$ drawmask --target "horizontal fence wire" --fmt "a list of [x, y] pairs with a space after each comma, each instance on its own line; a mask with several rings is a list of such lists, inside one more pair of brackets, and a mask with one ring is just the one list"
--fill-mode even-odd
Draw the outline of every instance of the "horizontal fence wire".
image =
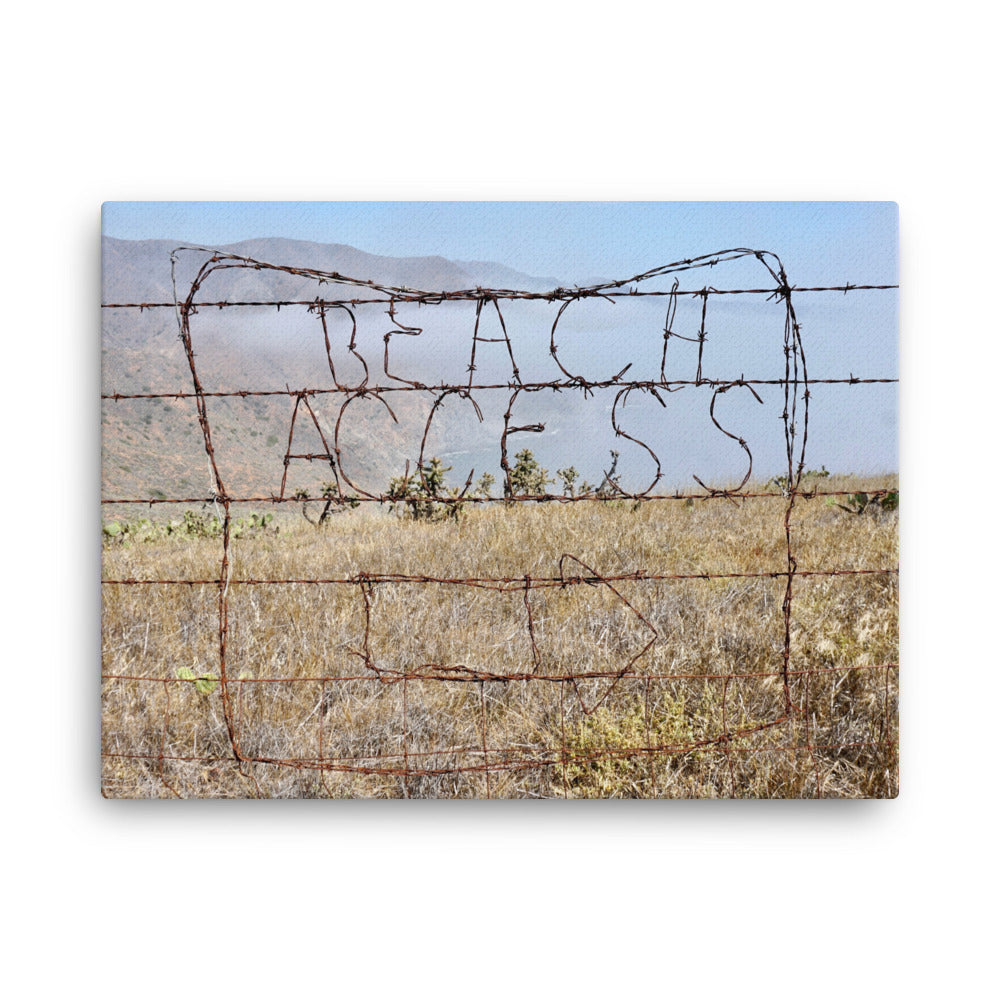
[[[327, 783], [330, 776], [397, 782], [360, 789], [360, 794], [538, 795], [579, 793], [582, 774], [598, 794], [667, 795], [668, 762], [715, 756], [705, 769], [724, 768], [707, 787], [688, 787], [679, 794], [748, 794], [741, 757], [807, 758], [809, 781], [781, 794], [823, 796], [827, 757], [848, 759], [854, 770], [883, 769], [868, 785], [895, 795], [897, 661], [866, 662], [863, 648], [841, 665], [797, 666], [793, 624], [797, 582], [896, 577], [898, 566], [799, 566], [792, 514], [815, 498], [841, 499], [877, 511], [899, 502], [895, 486], [864, 492], [823, 488], [805, 469], [811, 385], [895, 384], [896, 378], [858, 377], [810, 379], [793, 297], [803, 293], [883, 292], [896, 285], [793, 286], [776, 254], [739, 248], [681, 261], [620, 281], [540, 292], [505, 289], [418, 290], [195, 247], [174, 250], [174, 302], [104, 302], [106, 310], [174, 309], [192, 388], [167, 392], [103, 392], [106, 405], [133, 400], [194, 400], [212, 484], [202, 496], [102, 497], [103, 505], [213, 503], [220, 523], [218, 572], [210, 575], [106, 576], [101, 585], [112, 590], [140, 586], [214, 591], [214, 671], [160, 674], [146, 661], [151, 621], [145, 621], [145, 642], [125, 670], [104, 668], [105, 702], [116, 697], [114, 686], [141, 689], [144, 735], [141, 747], [129, 747], [104, 715], [104, 763], [143, 762], [167, 795], [277, 794], [265, 773], [319, 773], [320, 785], [294, 785], [295, 794], [344, 794]], [[751, 571], [601, 572], [570, 552], [560, 556], [557, 575], [459, 575], [366, 571], [336, 575], [239, 576], [233, 573], [234, 504], [300, 504], [328, 515], [368, 503], [455, 514], [466, 505], [545, 505], [723, 501], [738, 505], [763, 499], [780, 500], [781, 567]], [[664, 640], [634, 585], [729, 581], [775, 582], [780, 588], [780, 647], [773, 650], [773, 670], [651, 670], [652, 653]], [[613, 464], [597, 487], [552, 493], [524, 487], [507, 453], [510, 435], [537, 432], [542, 425], [512, 426], [513, 403], [522, 392], [614, 390], [611, 420], [615, 433], [641, 447], [657, 467], [646, 490], [627, 490]], [[236, 308], [304, 310], [320, 322], [332, 386], [206, 391], [198, 365], [193, 320], [200, 312]], [[231, 635], [238, 595], [283, 587], [336, 588], [352, 594], [356, 640], [341, 651], [356, 667], [285, 676], [233, 674]], [[522, 660], [505, 668], [490, 667], [488, 650], [472, 646], [468, 663], [393, 661], [379, 629], [380, 603], [396, 587], [447, 588], [517, 599]], [[711, 391], [710, 420], [745, 453], [747, 470], [737, 486], [691, 491], [656, 492], [664, 467], [654, 450], [618, 425], [618, 412], [634, 391], [657, 399], [688, 385]], [[565, 309], [576, 301], [666, 298], [660, 379], [628, 381], [628, 366], [612, 379], [588, 380], [565, 367], [555, 338]], [[470, 479], [461, 490], [443, 491], [428, 483], [427, 444], [435, 412], [450, 397], [469, 401], [479, 415], [476, 393], [492, 390], [509, 393], [500, 445], [501, 497], [475, 492]], [[285, 396], [295, 402], [279, 490], [246, 497], [229, 487], [221, 471], [208, 400]], [[344, 413], [359, 398], [377, 399], [396, 422], [390, 399], [415, 391], [434, 397], [412, 473], [408, 464], [399, 491], [367, 491], [352, 481], [345, 467]], [[726, 295], [762, 295], [783, 307], [783, 378], [712, 380], [701, 372], [709, 301]], [[433, 306], [457, 300], [476, 303], [466, 382], [426, 384], [392, 369], [392, 337], [422, 334], [398, 320], [397, 305]], [[549, 593], [565, 599], [574, 593], [600, 594], [610, 629], [633, 642], [610, 668], [568, 668], [548, 651], [543, 603]], [[754, 460], [747, 441], [715, 418], [716, 400], [728, 391], [743, 389], [760, 401], [755, 385], [782, 389], [786, 472], [763, 489], [750, 487]], [[560, 304], [548, 334], [548, 354], [562, 375], [549, 381], [522, 381], [500, 304], [518, 300]], [[323, 296], [232, 301], [199, 297], [210, 278], [252, 271], [315, 282]], [[496, 737], [497, 690], [528, 692], [541, 686], [555, 693], [543, 699], [549, 735], [506, 743]], [[863, 676], [882, 680], [865, 688], [872, 739], [823, 740], [816, 701], [828, 677], [830, 713]], [[257, 696], [262, 690], [303, 689], [311, 707], [279, 754], [266, 752], [257, 734], [272, 708]], [[675, 720], [667, 727], [656, 698], [681, 681], [702, 683], [716, 708], [714, 731], [697, 733]], [[769, 277], [768, 287], [681, 289], [674, 275], [740, 260], [756, 261]], [[463, 741], [435, 733], [421, 694], [427, 684], [470, 686], [479, 692], [452, 709], [464, 721]], [[394, 328], [385, 335], [380, 384], [370, 381], [377, 364], [358, 349], [356, 308], [383, 306]], [[364, 368], [362, 381], [347, 385], [336, 372], [327, 317], [346, 315], [353, 327], [347, 349]], [[498, 343], [511, 360], [509, 381], [475, 382], [477, 347]], [[287, 487], [288, 470], [297, 461], [327, 465], [332, 479], [320, 496]], [[666, 378], [667, 347], [673, 338], [699, 345], [694, 379]], [[693, 337], [671, 328], [680, 297], [701, 299], [701, 325]], [[203, 750], [197, 754], [198, 726], [188, 724], [193, 686], [219, 713], [201, 734]], [[381, 702], [392, 734], [373, 744], [359, 718], [376, 702]], [[329, 438], [309, 400], [340, 396], [343, 400]], [[628, 762], [649, 764], [641, 782], [607, 787], [600, 783]], [[767, 687], [768, 718], [747, 711], [745, 681]], [[293, 451], [296, 420], [317, 431], [322, 451]], [[201, 263], [182, 296], [176, 266], [187, 253]], [[608, 737], [596, 748], [580, 735], [608, 715]], [[525, 774], [549, 776], [551, 785], [497, 784]], [[178, 727], [191, 729], [192, 753], [175, 753]], [[499, 337], [479, 335], [484, 310], [499, 322]], [[200, 786], [172, 768], [180, 763], [202, 767]], [[105, 780], [105, 795], [142, 794]], [[632, 703], [645, 705], [638, 718], [614, 717]], [[478, 785], [427, 784], [425, 779], [470, 779]], [[644, 286], [662, 277], [674, 279], [670, 290]], [[633, 702], [616, 700], [627, 687]]]
[[[534, 300], [555, 301], [582, 295], [598, 294], [589, 288], [569, 290], [557, 289], [551, 293], [536, 293], [478, 288], [474, 290], [447, 293], [413, 292], [403, 289], [391, 289], [397, 302], [435, 303], [446, 300], [459, 301], [478, 301], [484, 295], [513, 300]], [[276, 308], [298, 306], [360, 305], [385, 302], [384, 298], [347, 298], [327, 299], [318, 297], [311, 300], [201, 301], [195, 308], [216, 308], [253, 307]], [[708, 287], [695, 290], [624, 292], [606, 292], [601, 295], [606, 298], [624, 297], [639, 294], [648, 297], [760, 294], [771, 296], [775, 294], [775, 288], [739, 289], [719, 289]], [[837, 286], [788, 286], [791, 292], [847, 292], [863, 290], [892, 290], [899, 286], [893, 285], [844, 284]], [[172, 302], [104, 303], [103, 308], [145, 310], [163, 308], [175, 309], [178, 303]], [[341, 280], [336, 276], [330, 275], [330, 280]]]

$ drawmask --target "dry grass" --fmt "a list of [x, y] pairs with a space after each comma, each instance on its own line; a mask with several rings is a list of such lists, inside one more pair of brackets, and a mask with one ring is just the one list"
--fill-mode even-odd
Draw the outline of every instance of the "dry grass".
[[[103, 586], [103, 789], [106, 796], [275, 797], [737, 797], [892, 796], [897, 793], [897, 669], [878, 666], [897, 661], [898, 580], [891, 574], [796, 577], [791, 622], [790, 715], [783, 680], [784, 578], [634, 580], [617, 583], [530, 589], [533, 648], [523, 587], [506, 592], [450, 584], [378, 583], [366, 598], [357, 584], [230, 584], [226, 672], [234, 727], [243, 756], [277, 763], [234, 761], [220, 687], [203, 694], [176, 671], [219, 672], [219, 593], [216, 585]], [[361, 573], [455, 577], [558, 578], [560, 556], [569, 553], [603, 576], [785, 571], [784, 499], [653, 502], [637, 509], [594, 503], [494, 506], [471, 509], [459, 523], [406, 523], [367, 506], [318, 530], [303, 522], [284, 526], [280, 535], [233, 541], [233, 579], [343, 579]], [[859, 517], [801, 498], [791, 516], [797, 571], [894, 568], [898, 563], [896, 513]], [[104, 551], [105, 578], [213, 579], [219, 575], [220, 541], [170, 539]], [[481, 682], [441, 666], [531, 678]], [[864, 481], [829, 479], [823, 488], [864, 488]], [[568, 560], [567, 577], [587, 572]], [[568, 674], [605, 674], [569, 681]]]

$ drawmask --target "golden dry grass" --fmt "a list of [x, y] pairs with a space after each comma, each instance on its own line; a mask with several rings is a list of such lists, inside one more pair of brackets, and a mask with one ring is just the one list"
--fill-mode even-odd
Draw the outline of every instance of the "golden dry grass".
[[[318, 530], [303, 522], [286, 524], [279, 535], [233, 540], [226, 657], [230, 711], [240, 752], [256, 762], [234, 760], [220, 687], [204, 694], [176, 674], [186, 666], [196, 675], [219, 672], [219, 587], [214, 584], [106, 584], [102, 589], [102, 791], [111, 797], [483, 797], [879, 797], [897, 794], [897, 668], [898, 652], [898, 580], [895, 573], [810, 576], [815, 569], [893, 569], [898, 565], [897, 514], [855, 515], [799, 497], [790, 518], [795, 558], [787, 713], [783, 671], [785, 578], [758, 577], [640, 580], [530, 588], [515, 584], [507, 592], [448, 583], [378, 582], [365, 591], [355, 583], [243, 583], [239, 580], [320, 580], [384, 574], [454, 578], [559, 579], [562, 555], [564, 577], [625, 575], [780, 573], [786, 571], [785, 499], [658, 501], [639, 506], [587, 503], [476, 507], [456, 523], [413, 523], [365, 507]], [[217, 579], [223, 550], [219, 540], [169, 540], [104, 550], [104, 579]], [[820, 484], [828, 490], [888, 484], [832, 478]], [[511, 680], [478, 680], [474, 672], [510, 676]]]

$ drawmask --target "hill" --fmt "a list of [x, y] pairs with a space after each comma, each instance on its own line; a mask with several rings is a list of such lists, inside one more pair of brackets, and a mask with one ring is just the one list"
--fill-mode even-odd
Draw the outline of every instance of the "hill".
[[[208, 494], [212, 483], [194, 399], [162, 397], [192, 392], [192, 379], [172, 308], [102, 309], [102, 394], [148, 394], [157, 398], [106, 400], [102, 406], [102, 492], [106, 498], [200, 497]], [[210, 398], [207, 405], [221, 473], [227, 490], [236, 495], [273, 495], [279, 490], [296, 400], [282, 390], [331, 386], [331, 375], [318, 319], [302, 310], [233, 309], [201, 313], [193, 330], [199, 377], [207, 391], [274, 390], [282, 395], [239, 398]], [[493, 262], [448, 260], [437, 256], [406, 258], [377, 256], [344, 244], [321, 244], [281, 238], [259, 238], [214, 248], [269, 263], [288, 264], [396, 286], [444, 291], [483, 286], [544, 290], [560, 284], [557, 280], [526, 275]], [[426, 416], [413, 393], [393, 397], [394, 423], [384, 407], [371, 399], [354, 402], [341, 439], [355, 483], [378, 493], [418, 450]], [[181, 239], [135, 241], [102, 238], [102, 303], [169, 303], [174, 299], [171, 251], [190, 244]], [[317, 282], [275, 271], [240, 268], [213, 273], [200, 291], [200, 300], [261, 301], [316, 298]], [[327, 320], [342, 377], [357, 385], [362, 374], [356, 359], [345, 350], [350, 327], [342, 311]], [[449, 339], [461, 333], [466, 351], [472, 310], [467, 304], [463, 314], [445, 316], [436, 357], [433, 348], [419, 363], [447, 367]], [[359, 318], [358, 336], [370, 340], [365, 357], [382, 362], [385, 329], [394, 329], [381, 306]], [[312, 492], [334, 477], [327, 463], [292, 462], [285, 492], [304, 487]], [[294, 427], [293, 454], [327, 451], [308, 412], [300, 408]], [[332, 447], [341, 398], [316, 396], [311, 404], [328, 445]], [[184, 297], [206, 254], [186, 251], [175, 255], [178, 296]], [[452, 414], [441, 412], [427, 445], [442, 448]], [[392, 357], [407, 361], [407, 373], [416, 371], [411, 345], [401, 344]], [[430, 368], [416, 377], [456, 378]], [[370, 371], [373, 384], [380, 370]]]

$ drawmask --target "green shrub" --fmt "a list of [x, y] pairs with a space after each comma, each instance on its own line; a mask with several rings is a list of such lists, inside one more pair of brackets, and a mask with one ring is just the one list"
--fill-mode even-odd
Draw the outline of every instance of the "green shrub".
[[[199, 538], [211, 538], [222, 537], [223, 523], [217, 516], [186, 510], [181, 519], [163, 523], [153, 523], [150, 519], [142, 518], [134, 522], [114, 521], [102, 525], [102, 540], [104, 544], [115, 544], [130, 548], [131, 544], [154, 542], [170, 537]], [[272, 513], [259, 514], [253, 513], [245, 517], [230, 520], [230, 536], [234, 538], [257, 535], [267, 530], [274, 517]]]
[[574, 466], [557, 470], [557, 474], [562, 482], [563, 493], [571, 497], [575, 495], [575, 485], [578, 474]]
[[333, 516], [356, 508], [360, 505], [360, 501], [354, 498], [343, 498], [340, 494], [339, 485], [335, 482], [324, 482], [321, 488], [321, 495], [326, 501], [317, 521], [309, 514], [309, 492], [305, 489], [299, 489], [295, 493], [293, 498], [303, 500], [302, 509], [303, 517], [312, 524], [319, 526], [325, 526]]
[[[391, 479], [386, 495], [391, 502], [391, 510], [400, 517], [423, 521], [458, 520], [465, 505], [460, 501], [441, 502], [440, 498], [458, 498], [459, 491], [445, 486], [445, 475], [453, 467], [444, 467], [440, 458], [434, 457], [429, 462], [418, 465], [418, 472]], [[491, 476], [487, 487], [493, 484]]]
[[[766, 486], [774, 486], [778, 488], [783, 495], [787, 495], [790, 489], [790, 481], [788, 476], [776, 476], [767, 481]], [[806, 470], [802, 475], [801, 480], [829, 478], [830, 473], [823, 465], [820, 470]]]
[[858, 492], [850, 495], [845, 503], [838, 502], [831, 498], [827, 501], [827, 506], [834, 506], [849, 513], [860, 515], [867, 513], [873, 515], [885, 512], [898, 510], [898, 490], [878, 491], [870, 494], [866, 492]]
[[540, 495], [545, 493], [547, 484], [555, 481], [548, 478], [548, 470], [541, 467], [538, 463], [530, 449], [525, 448], [515, 456], [515, 466], [510, 472], [510, 490], [515, 494]]
[[491, 497], [490, 491], [495, 482], [494, 476], [487, 472], [482, 475], [476, 485], [475, 495], [487, 498]]

